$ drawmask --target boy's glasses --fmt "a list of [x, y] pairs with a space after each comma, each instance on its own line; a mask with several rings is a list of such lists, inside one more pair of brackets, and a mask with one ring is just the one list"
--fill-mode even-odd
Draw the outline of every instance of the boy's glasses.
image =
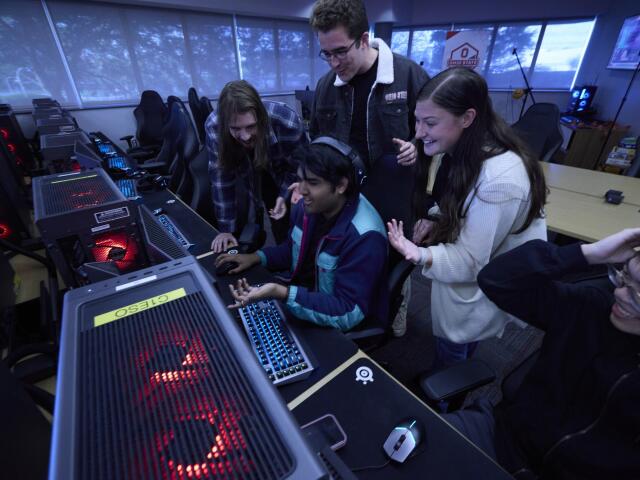
[[353, 46], [356, 44], [357, 40], [355, 40], [347, 47], [340, 48], [330, 52], [329, 51], [321, 50], [319, 53], [320, 58], [328, 62], [330, 62], [332, 58], [336, 58], [338, 60], [345, 60], [346, 56]]
[[608, 275], [610, 280], [616, 288], [622, 288], [626, 286], [630, 294], [631, 302], [636, 309], [640, 312], [640, 284], [632, 279], [628, 269], [628, 262], [621, 268], [612, 264], [608, 264]]

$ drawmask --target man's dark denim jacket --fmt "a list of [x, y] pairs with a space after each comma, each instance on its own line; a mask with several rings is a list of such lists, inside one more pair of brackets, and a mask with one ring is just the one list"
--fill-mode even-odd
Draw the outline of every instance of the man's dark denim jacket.
[[[419, 65], [405, 57], [392, 53], [388, 46], [380, 39], [372, 39], [371, 46], [379, 51], [377, 77], [368, 101], [367, 116], [367, 136], [371, 166], [384, 154], [396, 154], [396, 148], [391, 138], [398, 138], [409, 141], [413, 139], [415, 132], [415, 118], [414, 113], [417, 94], [430, 77]], [[334, 137], [345, 143], [349, 143], [353, 105], [353, 86], [343, 82], [331, 71], [319, 80], [316, 89], [310, 128], [310, 138], [327, 135]]]

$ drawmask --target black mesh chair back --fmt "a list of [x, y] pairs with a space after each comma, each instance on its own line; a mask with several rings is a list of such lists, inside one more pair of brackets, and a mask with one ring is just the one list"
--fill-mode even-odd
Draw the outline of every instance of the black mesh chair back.
[[210, 99], [208, 97], [204, 96], [200, 98], [201, 108], [204, 113], [205, 122], [206, 124], [206, 120], [213, 110]]
[[560, 113], [559, 109], [555, 104], [547, 103], [536, 103], [527, 109], [524, 115], [512, 127], [524, 142], [539, 159], [540, 161], [549, 162], [553, 156], [561, 146], [563, 138], [560, 129]]
[[196, 128], [197, 133], [201, 144], [204, 145], [205, 141], [205, 134], [204, 125], [208, 114], [206, 112], [203, 108], [203, 106], [195, 88], [191, 87], [188, 92], [188, 99], [189, 105], [194, 121]]
[[413, 270], [415, 265], [403, 258], [392, 266], [387, 278], [387, 284], [389, 299], [389, 307], [388, 314], [386, 319], [380, 319], [376, 322], [372, 322], [370, 318], [365, 318], [361, 323], [345, 334], [346, 337], [357, 343], [360, 348], [364, 351], [371, 351], [384, 345], [390, 337], [390, 330], [394, 319], [403, 300], [402, 289], [403, 285]]
[[188, 168], [193, 180], [193, 194], [191, 198], [190, 207], [194, 210], [209, 223], [215, 227], [217, 226], [217, 223], [213, 207], [213, 203], [211, 193], [211, 187], [208, 169], [208, 156], [207, 149], [203, 148], [193, 160], [189, 163]]
[[175, 149], [175, 157], [171, 171], [171, 178], [169, 182], [169, 189], [179, 195], [185, 202], [189, 203], [193, 192], [193, 179], [188, 168], [189, 163], [194, 159], [200, 149], [200, 144], [188, 110], [182, 101], [177, 97], [171, 96], [166, 100], [169, 105], [171, 121], [177, 135]]
[[[167, 119], [162, 131], [162, 143], [160, 151], [155, 159], [139, 165], [146, 170], [154, 171], [158, 171], [158, 173], [167, 174], [173, 178], [174, 173], [177, 167], [177, 150], [181, 132], [182, 124], [180, 116], [171, 108], [169, 111]], [[177, 189], [177, 183], [180, 179], [175, 179], [176, 187]], [[179, 110], [179, 106], [175, 106], [175, 110]]]
[[187, 165], [196, 157], [200, 149], [200, 146], [197, 134], [187, 108], [179, 97], [169, 96], [168, 102], [172, 116], [177, 116], [180, 124], [179, 130], [180, 132], [176, 148], [176, 168], [177, 176], [172, 175], [172, 180], [170, 183], [170, 189], [179, 195], [186, 203], [190, 202], [193, 191], [193, 179]]
[[143, 147], [147, 146], [162, 145], [163, 137], [162, 131], [167, 117], [168, 110], [163, 101], [161, 96], [155, 91], [151, 90], [146, 90], [142, 92], [140, 102], [134, 110], [134, 115], [136, 119], [137, 125], [136, 135], [139, 145]]

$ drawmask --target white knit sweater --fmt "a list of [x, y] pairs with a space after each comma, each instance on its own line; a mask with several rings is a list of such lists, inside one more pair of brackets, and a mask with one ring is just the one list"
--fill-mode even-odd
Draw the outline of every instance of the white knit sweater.
[[459, 343], [464, 343], [502, 335], [507, 322], [515, 321], [522, 327], [523, 322], [501, 310], [483, 294], [477, 283], [477, 274], [493, 258], [533, 239], [546, 239], [546, 221], [537, 217], [524, 232], [513, 234], [524, 224], [530, 205], [530, 183], [521, 157], [510, 151], [485, 160], [475, 188], [467, 197], [465, 206], [469, 205], [466, 216], [462, 223], [460, 234], [455, 242], [428, 247], [433, 257], [432, 267], [423, 266], [422, 274], [432, 279], [431, 308], [434, 335]]

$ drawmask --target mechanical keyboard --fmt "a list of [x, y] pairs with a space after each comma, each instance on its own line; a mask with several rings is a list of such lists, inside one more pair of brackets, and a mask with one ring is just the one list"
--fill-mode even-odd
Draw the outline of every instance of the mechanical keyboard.
[[115, 149], [112, 145], [103, 143], [97, 143], [97, 147], [100, 152], [104, 155], [113, 154], [113, 153], [117, 153]]
[[187, 250], [195, 244], [189, 242], [187, 238], [179, 229], [167, 215], [163, 214], [157, 215], [158, 220], [165, 229]]
[[123, 157], [119, 156], [114, 156], [116, 157], [111, 157], [107, 159], [108, 168], [113, 169], [125, 170], [125, 169], [129, 168], [129, 166], [127, 162]]
[[115, 182], [117, 186], [124, 195], [128, 198], [135, 198], [139, 197], [136, 186], [136, 180], [132, 179], [120, 179]]
[[239, 313], [251, 345], [267, 375], [274, 385], [282, 385], [307, 378], [314, 369], [307, 356], [296, 337], [286, 323], [284, 315], [276, 301], [272, 299], [267, 299], [239, 308]]

